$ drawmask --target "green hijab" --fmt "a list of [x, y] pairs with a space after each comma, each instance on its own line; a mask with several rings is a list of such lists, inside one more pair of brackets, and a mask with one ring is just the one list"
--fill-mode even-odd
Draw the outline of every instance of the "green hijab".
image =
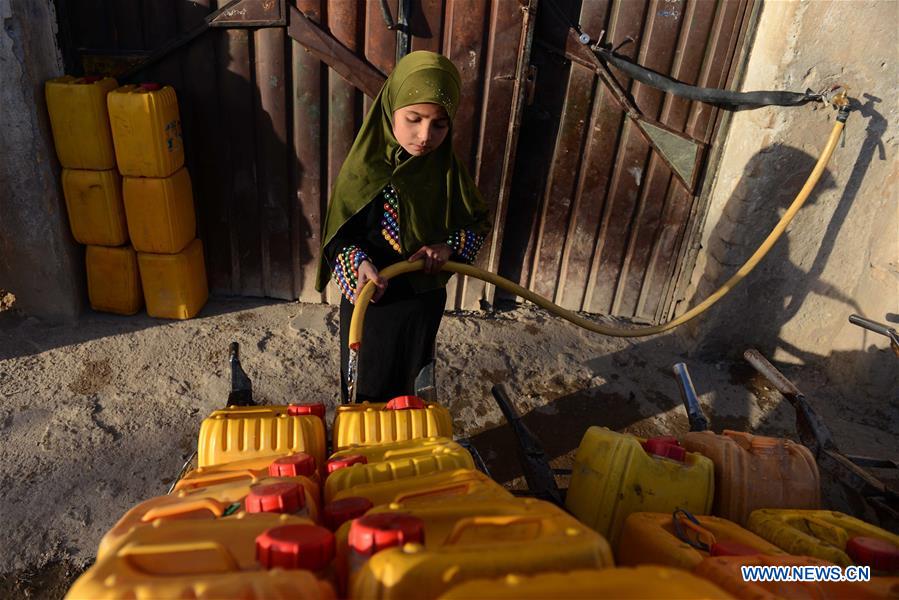
[[[432, 103], [443, 106], [452, 122], [460, 100], [461, 81], [458, 71], [449, 59], [433, 52], [416, 51], [401, 59], [374, 101], [336, 180], [325, 220], [316, 285], [317, 291], [322, 291], [330, 278], [330, 270], [322, 251], [348, 220], [372, 201], [389, 182], [396, 191], [399, 202], [399, 221], [403, 258], [408, 257], [423, 245], [445, 242], [450, 233], [464, 227], [480, 235], [489, 232], [488, 208], [467, 171], [454, 154], [452, 147], [452, 127], [440, 146], [424, 156], [412, 157], [403, 150], [393, 135], [392, 124], [394, 111], [413, 104]], [[416, 273], [410, 275], [414, 289], [422, 291], [444, 285], [451, 274], [428, 275]]]

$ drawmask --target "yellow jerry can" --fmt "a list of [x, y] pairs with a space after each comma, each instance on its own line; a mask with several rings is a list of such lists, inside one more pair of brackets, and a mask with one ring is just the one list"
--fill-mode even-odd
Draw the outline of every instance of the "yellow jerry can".
[[257, 479], [233, 481], [191, 490], [180, 490], [169, 495], [154, 497], [140, 503], [128, 511], [102, 538], [97, 553], [98, 558], [102, 558], [126, 535], [138, 527], [150, 526], [159, 521], [182, 519], [202, 519], [237, 518], [242, 515], [266, 512], [308, 517], [315, 522], [319, 522], [319, 486], [315, 481], [303, 476], [293, 477], [268, 477]]
[[174, 319], [188, 319], [197, 315], [208, 299], [208, 290], [202, 244], [197, 237], [178, 254], [159, 254], [138, 252], [138, 259], [148, 315], [152, 317]]
[[48, 80], [45, 84], [45, 94], [57, 156], [62, 166], [69, 169], [107, 170], [116, 168], [115, 157], [107, 107], [107, 93], [119, 86], [114, 78], [64, 76]]
[[277, 456], [264, 456], [227, 462], [210, 466], [201, 466], [186, 472], [175, 484], [172, 492], [189, 491], [229, 483], [243, 482], [247, 484], [257, 482], [267, 477], [291, 477], [304, 476], [319, 487], [314, 497], [320, 498], [320, 479], [314, 457], [304, 452], [291, 452]]
[[139, 252], [166, 254], [174, 254], [180, 252], [196, 236], [196, 221], [190, 177], [186, 168], [182, 168], [167, 178], [135, 177], [125, 176], [122, 187], [128, 229], [133, 247]]
[[338, 406], [336, 410], [332, 436], [332, 445], [336, 452], [352, 445], [372, 445], [432, 437], [453, 437], [452, 417], [446, 408], [434, 403], [427, 403], [415, 396], [402, 396], [385, 403], [365, 403]]
[[[433, 599], [455, 586], [472, 579], [501, 577], [513, 573], [535, 573], [583, 569], [596, 569], [613, 566], [611, 552], [605, 539], [553, 505], [533, 499], [491, 500], [476, 501], [460, 498], [425, 507], [400, 504], [374, 508], [359, 520], [344, 524], [338, 532], [338, 563], [348, 563], [350, 598], [379, 598], [383, 600], [406, 598]], [[364, 530], [392, 513], [404, 519], [419, 519], [424, 528], [422, 541], [384, 549], [368, 557], [359, 557], [372, 533]]]
[[[855, 564], [871, 566], [873, 571], [899, 573], [899, 536], [841, 512], [824, 510], [774, 509], [758, 509], [750, 515], [747, 526], [750, 530], [791, 554], [816, 557], [844, 567]], [[886, 547], [870, 550], [868, 540], [873, 540]]]
[[87, 246], [85, 255], [88, 290], [90, 305], [94, 310], [126, 315], [136, 314], [141, 308], [143, 303], [138, 266], [137, 255], [130, 246], [113, 247], [95, 246]]
[[625, 521], [616, 548], [616, 564], [623, 566], [629, 566], [653, 564], [690, 570], [710, 555], [744, 554], [748, 553], [774, 555], [784, 554], [783, 550], [740, 526], [723, 518], [705, 515], [695, 515], [696, 523], [683, 514], [635, 512], [629, 515]]
[[654, 438], [647, 440], [626, 434], [617, 433], [605, 428], [593, 426], [586, 431], [578, 448], [566, 500], [566, 508], [580, 520], [617, 545], [620, 531], [627, 516], [634, 512], [648, 512], [671, 513], [678, 507], [696, 515], [710, 513], [714, 491], [714, 474], [712, 461], [699, 454], [686, 452], [671, 438]]
[[513, 574], [497, 579], [476, 579], [454, 587], [441, 596], [439, 600], [470, 600], [476, 598], [495, 600], [545, 600], [553, 598], [569, 600], [593, 600], [601, 598], [648, 600], [726, 600], [732, 597], [710, 582], [682, 570], [655, 566], [643, 566], [631, 568], [585, 569], [581, 570], [540, 573], [536, 575]]
[[325, 463], [326, 449], [324, 422], [314, 414], [293, 414], [289, 405], [274, 406], [230, 407], [212, 412], [201, 424], [198, 442], [198, 467], [205, 467], [252, 459], [263, 459], [270, 462], [289, 453], [305, 453], [312, 456], [320, 472]]
[[[319, 581], [312, 571], [292, 570], [293, 578], [272, 576], [268, 573], [286, 573], [280, 569], [268, 570], [257, 558], [257, 539], [273, 529], [286, 526], [315, 526], [309, 518], [267, 513], [243, 515], [234, 519], [196, 519], [159, 521], [152, 526], [135, 528], [126, 535], [75, 582], [65, 598], [71, 599], [94, 598], [167, 598], [202, 597], [189, 594], [198, 590], [216, 590], [217, 597], [266, 598], [252, 595], [272, 588], [284, 590], [284, 586], [296, 587], [291, 597], [316, 599], [334, 597], [329, 583]], [[244, 590], [252, 593], [243, 597]]]
[[446, 438], [440, 445], [430, 445], [427, 450], [419, 453], [403, 452], [397, 457], [369, 463], [364, 454], [344, 454], [328, 462], [329, 473], [324, 485], [324, 502], [331, 502], [339, 492], [358, 486], [394, 482], [400, 480], [420, 477], [433, 473], [475, 468], [473, 459], [468, 451], [458, 444]]
[[120, 246], [128, 242], [128, 233], [122, 197], [121, 177], [115, 169], [105, 170], [63, 169], [62, 174], [63, 189], [71, 231], [75, 240], [82, 244], [102, 246]]
[[107, 97], [108, 109], [118, 168], [122, 175], [141, 177], [167, 177], [184, 165], [184, 152], [177, 98], [173, 87], [150, 83], [138, 85], [125, 85], [110, 92]]
[[344, 499], [358, 497], [367, 499], [374, 505], [386, 504], [394, 502], [439, 502], [444, 499], [465, 496], [471, 498], [484, 498], [491, 497], [508, 499], [513, 497], [507, 490], [484, 474], [472, 469], [459, 469], [438, 472], [411, 478], [396, 479], [388, 481], [360, 484], [348, 487], [333, 495], [332, 501], [336, 502]]

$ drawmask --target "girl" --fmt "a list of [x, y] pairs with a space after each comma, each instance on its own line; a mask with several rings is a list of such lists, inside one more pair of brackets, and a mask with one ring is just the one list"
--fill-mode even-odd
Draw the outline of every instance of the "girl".
[[[325, 222], [316, 288], [321, 291], [333, 275], [343, 295], [340, 308], [341, 400], [347, 402], [348, 329], [355, 299], [365, 284], [371, 280], [378, 287], [365, 319], [363, 343], [358, 358], [357, 400], [386, 401], [396, 396], [412, 394], [416, 375], [433, 357], [435, 339], [446, 301], [445, 285], [451, 274], [439, 271], [447, 260], [472, 262], [490, 227], [487, 207], [463, 165], [457, 159], [452, 148], [452, 121], [460, 100], [460, 76], [455, 67], [444, 55], [418, 50], [400, 60], [374, 102], [336, 179]], [[379, 269], [403, 259], [425, 261], [424, 271], [399, 276], [387, 282], [379, 276]]]

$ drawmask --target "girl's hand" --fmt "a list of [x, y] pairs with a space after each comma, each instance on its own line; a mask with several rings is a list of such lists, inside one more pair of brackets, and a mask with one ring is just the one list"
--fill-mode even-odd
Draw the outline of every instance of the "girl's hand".
[[383, 295], [388, 285], [388, 281], [380, 277], [378, 270], [370, 261], [367, 260], [362, 262], [358, 269], [358, 282], [356, 292], [357, 299], [365, 285], [370, 281], [374, 282], [377, 288], [372, 298], [372, 302], [377, 302]]
[[411, 262], [421, 259], [425, 260], [424, 272], [430, 274], [438, 273], [442, 267], [448, 260], [452, 253], [452, 249], [445, 243], [442, 243], [429, 246], [423, 246], [407, 259]]

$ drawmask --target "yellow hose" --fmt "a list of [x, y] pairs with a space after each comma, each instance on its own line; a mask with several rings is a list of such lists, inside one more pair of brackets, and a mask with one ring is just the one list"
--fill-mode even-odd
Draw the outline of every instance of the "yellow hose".
[[[665, 332], [691, 320], [711, 307], [750, 273], [771, 249], [803, 205], [821, 177], [839, 140], [844, 124], [844, 119], [838, 119], [835, 123], [827, 143], [810, 175], [792, 203], [768, 236], [755, 252], [727, 282], [702, 302], [682, 315], [666, 323], [653, 326], [629, 329], [602, 325], [586, 319], [513, 282], [498, 275], [473, 266], [450, 261], [444, 264], [443, 269], [477, 278], [520, 296], [578, 326], [593, 332], [614, 337], [641, 337]], [[369, 282], [360, 293], [355, 305], [349, 329], [349, 347], [355, 351], [361, 343], [364, 318], [368, 305], [376, 289], [373, 283]], [[405, 273], [421, 270], [425, 262], [420, 260], [415, 262], [404, 261], [393, 264], [380, 271], [380, 277], [387, 279]]]

